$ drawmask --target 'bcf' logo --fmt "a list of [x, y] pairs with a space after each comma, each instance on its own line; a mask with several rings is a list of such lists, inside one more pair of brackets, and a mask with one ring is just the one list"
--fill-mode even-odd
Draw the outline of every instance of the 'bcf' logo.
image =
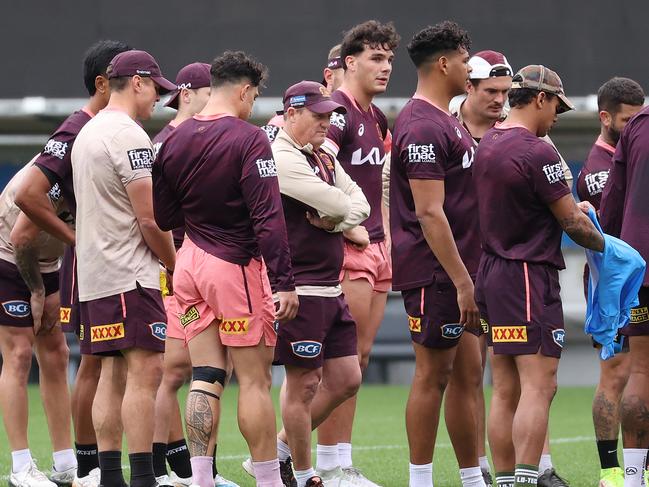
[[446, 324], [441, 327], [441, 333], [443, 338], [450, 339], [457, 339], [463, 334], [464, 326], [457, 323], [452, 324]]
[[150, 329], [153, 336], [161, 341], [165, 341], [166, 337], [166, 330], [167, 324], [163, 322], [156, 322], [149, 325]]
[[319, 342], [313, 341], [300, 341], [298, 342], [291, 342], [291, 346], [294, 354], [300, 357], [307, 358], [313, 358], [317, 357], [320, 353], [323, 345]]
[[21, 318], [26, 317], [30, 315], [30, 305], [26, 301], [17, 300], [13, 300], [1, 303], [6, 313], [11, 316]]
[[553, 341], [560, 347], [563, 348], [565, 337], [565, 330], [562, 329], [552, 330]]

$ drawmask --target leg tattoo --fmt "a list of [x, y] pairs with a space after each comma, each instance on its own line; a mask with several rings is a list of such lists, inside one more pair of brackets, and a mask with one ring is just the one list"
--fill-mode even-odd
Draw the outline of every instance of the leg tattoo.
[[188, 444], [189, 451], [191, 456], [209, 456], [208, 451], [208, 446], [212, 431], [214, 417], [207, 395], [201, 392], [195, 391], [191, 391], [188, 396], [186, 411], [186, 420]]
[[619, 433], [619, 427], [618, 404], [610, 401], [603, 392], [598, 392], [593, 399], [593, 418], [596, 440], [608, 440], [617, 438]]

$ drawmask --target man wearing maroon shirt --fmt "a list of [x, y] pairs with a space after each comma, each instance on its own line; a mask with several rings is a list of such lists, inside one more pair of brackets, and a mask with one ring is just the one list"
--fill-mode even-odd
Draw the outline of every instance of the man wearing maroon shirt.
[[477, 209], [471, 176], [475, 142], [467, 131], [448, 110], [449, 100], [463, 92], [470, 69], [468, 63], [469, 34], [454, 22], [445, 21], [416, 33], [408, 46], [408, 52], [417, 70], [418, 82], [415, 95], [399, 114], [394, 129], [390, 186], [390, 220], [394, 269], [393, 288], [402, 292], [416, 359], [416, 368], [406, 410], [406, 425], [410, 449], [410, 487], [432, 487], [432, 460], [443, 392], [452, 375], [457, 385], [447, 393], [447, 426], [460, 468], [463, 486], [485, 486], [478, 461], [476, 411], [481, 366], [478, 340], [479, 314], [474, 299], [474, 279], [480, 256]]
[[498, 483], [508, 482], [516, 486], [537, 483], [539, 462], [546, 433], [550, 405], [556, 390], [556, 374], [565, 336], [558, 275], [558, 270], [565, 268], [561, 250], [562, 228], [578, 244], [597, 251], [603, 251], [603, 238], [584, 213], [591, 206], [587, 203], [576, 204], [568, 186], [559, 156], [554, 148], [538, 138], [547, 134], [559, 114], [572, 108], [564, 93], [561, 81], [556, 73], [543, 66], [533, 65], [522, 69], [514, 76], [509, 98], [511, 110], [505, 122], [486, 133], [479, 145], [474, 166], [474, 181], [477, 194], [483, 254], [476, 282], [476, 298], [489, 328], [490, 353], [494, 383], [489, 424], [489, 439]]
[[[202, 111], [176, 128], [162, 145], [154, 166], [154, 206], [156, 220], [162, 228], [171, 229], [185, 225], [187, 236], [178, 254], [178, 264], [174, 278], [174, 289], [193, 367], [193, 377], [188, 398], [186, 419], [194, 483], [204, 487], [213, 487], [211, 467], [219, 409], [218, 399], [225, 382], [225, 347], [229, 347], [239, 384], [239, 426], [250, 448], [257, 486], [281, 487], [280, 468], [277, 458], [275, 418], [270, 393], [270, 369], [276, 341], [274, 322], [294, 319], [298, 307], [275, 164], [268, 140], [263, 131], [247, 122], [266, 72], [265, 67], [242, 52], [227, 52], [213, 61], [211, 68], [211, 93], [208, 103]], [[279, 300], [279, 309], [275, 312], [266, 265]]]
[[[580, 199], [589, 202], [599, 211], [601, 201], [601, 196], [613, 164], [612, 159], [620, 135], [626, 124], [644, 105], [644, 92], [638, 83], [627, 78], [615, 77], [603, 84], [598, 91], [598, 108], [601, 127], [599, 136], [593, 146], [579, 174], [577, 182], [577, 192]], [[624, 474], [618, 463], [619, 407], [620, 400], [629, 375], [629, 355], [625, 352], [605, 361], [600, 359], [600, 378], [593, 401], [592, 412], [601, 469], [600, 482], [601, 487], [615, 487], [623, 482]], [[587, 282], [585, 278], [585, 293], [587, 289]], [[626, 341], [623, 350], [628, 349]], [[588, 275], [586, 266], [584, 276]], [[612, 483], [615, 477], [618, 483]]]

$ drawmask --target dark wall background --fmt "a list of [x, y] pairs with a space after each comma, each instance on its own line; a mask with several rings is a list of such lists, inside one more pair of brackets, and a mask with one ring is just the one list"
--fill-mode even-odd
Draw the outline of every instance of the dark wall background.
[[543, 63], [559, 72], [569, 95], [594, 94], [603, 81], [615, 75], [631, 76], [649, 90], [649, 67], [643, 49], [646, 44], [646, 21], [649, 16], [649, 2], [645, 0], [547, 0], [543, 2], [486, 0], [443, 1], [361, 0], [332, 1], [194, 0], [163, 1], [139, 0], [8, 0], [4, 6], [0, 22], [1, 55], [0, 98], [14, 98], [32, 95], [55, 97], [85, 97], [81, 80], [80, 62], [86, 47], [100, 38], [121, 38], [137, 48], [148, 50], [157, 58], [167, 76], [173, 78], [180, 67], [196, 60], [210, 60], [225, 49], [243, 49], [253, 54], [270, 67], [271, 77], [265, 94], [277, 96], [290, 84], [304, 78], [319, 79], [328, 49], [340, 39], [342, 31], [361, 21], [373, 18], [394, 22], [403, 39], [398, 51], [388, 96], [408, 96], [414, 91], [414, 73], [404, 47], [415, 31], [424, 26], [448, 18], [456, 20], [471, 32], [474, 52], [485, 48], [503, 51], [516, 69], [526, 64]]

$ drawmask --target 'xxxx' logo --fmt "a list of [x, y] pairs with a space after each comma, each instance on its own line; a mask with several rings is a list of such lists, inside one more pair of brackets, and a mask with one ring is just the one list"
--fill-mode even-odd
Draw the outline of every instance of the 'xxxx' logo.
[[233, 335], [246, 334], [248, 331], [248, 318], [237, 318], [235, 319], [225, 319], [220, 323], [219, 328], [221, 333], [226, 334]]
[[119, 323], [97, 326], [91, 326], [91, 342], [96, 342], [117, 339], [123, 338], [125, 335], [124, 330], [124, 326], [123, 322]]
[[70, 323], [71, 315], [71, 308], [61, 307], [60, 308], [60, 322], [63, 323]]
[[421, 332], [421, 318], [408, 316], [408, 320], [409, 330], [413, 332]]
[[525, 326], [492, 326], [492, 340], [494, 343], [501, 342], [528, 342], [527, 334], [527, 330]]

